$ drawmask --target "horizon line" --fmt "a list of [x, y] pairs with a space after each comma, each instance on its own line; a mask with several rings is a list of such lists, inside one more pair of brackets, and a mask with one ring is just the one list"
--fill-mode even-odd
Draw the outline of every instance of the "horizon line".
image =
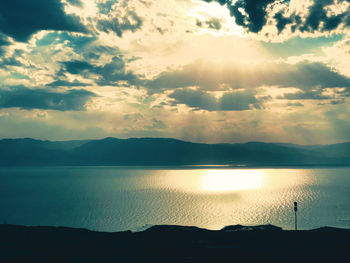
[[346, 141], [334, 143], [318, 144], [307, 144], [288, 142], [280, 142], [260, 141], [256, 141], [234, 142], [220, 142], [214, 143], [202, 142], [198, 142], [187, 140], [169, 137], [136, 137], [120, 138], [111, 136], [107, 136], [107, 137], [98, 138], [94, 139], [70, 139], [60, 140], [44, 139], [40, 139], [31, 137], [27, 137], [5, 138], [0, 138], [0, 141], [7, 140], [23, 140], [27, 139], [40, 141], [47, 142], [62, 142], [85, 141], [100, 141], [108, 139], [124, 140], [141, 139], [156, 139], [173, 140], [190, 143], [199, 144], [215, 145], [226, 144], [232, 145], [237, 144], [259, 143], [272, 144], [282, 144], [286, 145], [286, 144], [302, 146], [322, 146], [342, 144], [350, 143], [350, 141]]

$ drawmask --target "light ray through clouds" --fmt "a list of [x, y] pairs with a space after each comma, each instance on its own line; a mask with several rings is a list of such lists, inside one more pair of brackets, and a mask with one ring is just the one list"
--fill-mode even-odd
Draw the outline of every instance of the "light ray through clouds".
[[277, 0], [153, 0], [13, 0], [0, 3], [0, 105], [0, 128], [0, 137], [31, 137], [42, 139], [100, 138], [110, 136], [122, 138], [135, 137], [169, 137], [207, 143], [228, 142], [263, 141], [303, 143], [336, 143], [350, 140], [349, 98], [350, 94], [350, 0], [281, 1]]

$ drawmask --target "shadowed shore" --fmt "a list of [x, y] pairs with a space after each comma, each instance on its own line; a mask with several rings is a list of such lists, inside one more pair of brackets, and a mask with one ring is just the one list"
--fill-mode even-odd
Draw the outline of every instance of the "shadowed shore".
[[278, 227], [269, 225], [265, 226], [246, 227], [238, 225], [226, 227], [218, 231], [207, 230], [194, 227], [172, 226], [154, 226], [142, 232], [133, 232], [129, 231], [110, 233], [62, 227], [29, 227], [13, 225], [0, 225], [0, 262], [97, 262], [336, 262], [342, 258], [346, 259], [349, 255], [349, 249], [350, 229], [340, 229], [327, 227], [305, 231], [285, 231]]

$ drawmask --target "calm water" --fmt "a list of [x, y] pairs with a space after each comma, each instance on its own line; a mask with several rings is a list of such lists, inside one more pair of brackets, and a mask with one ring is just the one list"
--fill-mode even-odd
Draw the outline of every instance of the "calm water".
[[293, 201], [299, 202], [298, 220], [300, 229], [309, 229], [327, 225], [350, 228], [350, 168], [294, 169], [212, 169], [198, 168], [194, 169], [180, 168], [175, 169], [163, 168], [95, 167], [52, 167], [50, 168], [0, 168], [0, 222], [5, 221], [12, 224], [65, 226], [86, 228], [103, 231], [140, 230], [148, 225], [164, 224], [192, 225], [212, 229], [219, 229], [227, 225], [237, 224], [252, 225], [269, 223], [291, 230], [294, 226]]

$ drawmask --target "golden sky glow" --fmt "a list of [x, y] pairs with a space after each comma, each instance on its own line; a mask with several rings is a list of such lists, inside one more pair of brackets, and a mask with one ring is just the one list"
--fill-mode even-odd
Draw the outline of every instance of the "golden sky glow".
[[[14, 14], [24, 12], [21, 3], [25, 0], [16, 0], [16, 7], [0, 3], [0, 15], [6, 23], [0, 25], [0, 127], [0, 137], [30, 137], [53, 140], [112, 137], [171, 137], [186, 140], [209, 143], [259, 141], [288, 142], [309, 144], [342, 142], [350, 140], [349, 98], [350, 80], [349, 2], [341, 0], [326, 5], [312, 0], [271, 1], [269, 5], [245, 5], [245, 0], [235, 1], [173, 0], [80, 0], [49, 0], [32, 14], [23, 15], [22, 26], [15, 24]], [[45, 21], [45, 26], [34, 23], [38, 17]]]

